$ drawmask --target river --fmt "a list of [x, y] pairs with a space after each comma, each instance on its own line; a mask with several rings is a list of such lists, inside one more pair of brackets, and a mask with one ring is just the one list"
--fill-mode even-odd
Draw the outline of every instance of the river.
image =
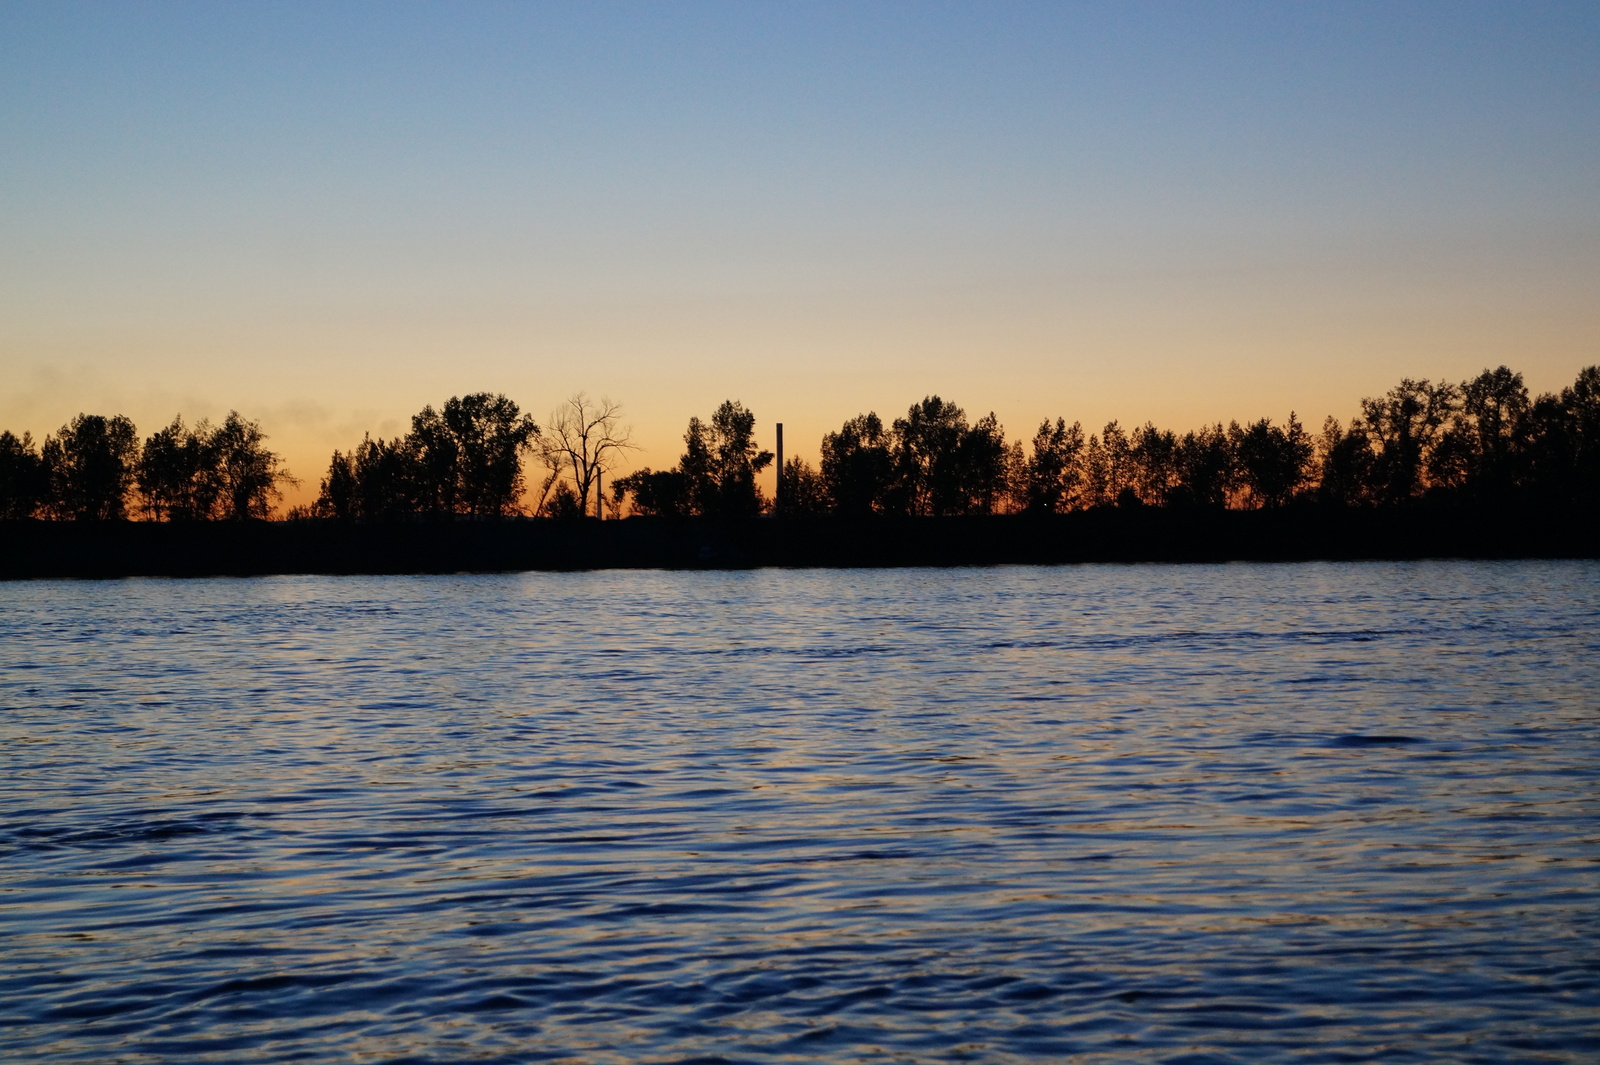
[[0, 1058], [36, 1062], [969, 1062], [1590, 1061], [1600, 1043], [1600, 564], [1588, 562], [1424, 563], [679, 572], [0, 583]]

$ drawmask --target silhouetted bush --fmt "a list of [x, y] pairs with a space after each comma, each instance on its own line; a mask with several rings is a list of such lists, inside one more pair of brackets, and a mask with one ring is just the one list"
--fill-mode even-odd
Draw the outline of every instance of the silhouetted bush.
[[641, 516], [684, 517], [695, 513], [688, 477], [679, 469], [656, 471], [645, 468], [612, 481], [612, 490], [617, 503], [631, 498], [633, 512]]

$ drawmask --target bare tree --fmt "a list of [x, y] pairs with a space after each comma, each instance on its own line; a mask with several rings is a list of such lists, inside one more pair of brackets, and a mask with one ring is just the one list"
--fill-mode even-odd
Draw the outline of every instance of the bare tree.
[[636, 448], [631, 439], [631, 427], [620, 426], [621, 405], [607, 398], [593, 401], [580, 391], [553, 411], [539, 445], [543, 461], [550, 472], [543, 485], [536, 513], [543, 508], [553, 488], [565, 478], [569, 481], [582, 513], [593, 511], [599, 517], [604, 475], [612, 471], [624, 452]]

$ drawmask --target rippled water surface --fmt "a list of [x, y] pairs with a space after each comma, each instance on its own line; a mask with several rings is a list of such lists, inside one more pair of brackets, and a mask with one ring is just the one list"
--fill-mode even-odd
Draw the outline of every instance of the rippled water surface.
[[0, 1059], [23, 1061], [1047, 1061], [1593, 1061], [1600, 1035], [1600, 565], [1588, 562], [504, 575], [497, 576], [0, 583]]

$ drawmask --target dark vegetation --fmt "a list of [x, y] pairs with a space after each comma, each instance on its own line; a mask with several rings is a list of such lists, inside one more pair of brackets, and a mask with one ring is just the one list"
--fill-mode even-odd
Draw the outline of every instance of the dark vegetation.
[[79, 415], [36, 448], [29, 434], [0, 433], [0, 518], [14, 520], [36, 517], [60, 521], [110, 521], [130, 517], [134, 511], [155, 521], [243, 520], [268, 518], [284, 484], [294, 483], [274, 453], [266, 449], [260, 425], [231, 412], [219, 427], [204, 421], [187, 428], [179, 417], [140, 444], [134, 425], [124, 416]]
[[758, 450], [754, 442], [755, 415], [736, 401], [724, 401], [705, 424], [697, 417], [691, 418], [685, 436], [685, 452], [675, 468], [662, 471], [644, 469], [613, 482], [613, 492], [617, 503], [631, 498], [633, 512], [640, 515], [725, 518], [755, 515], [769, 506], [755, 481], [756, 474], [773, 462], [772, 452]]
[[[1502, 366], [1459, 384], [1406, 380], [1380, 397], [1364, 399], [1348, 425], [1329, 417], [1314, 435], [1296, 417], [1175, 432], [1147, 424], [1128, 432], [1115, 421], [1087, 435], [1080, 424], [1045, 419], [1027, 442], [1008, 439], [992, 413], [973, 421], [955, 404], [930, 396], [887, 424], [875, 413], [860, 414], [823, 438], [817, 467], [797, 458], [784, 464], [775, 501], [756, 484], [774, 455], [758, 446], [755, 415], [735, 400], [690, 421], [676, 466], [607, 478], [632, 445], [614, 403], [574, 396], [541, 427], [505, 396], [477, 392], [419, 412], [402, 438], [364, 440], [349, 452], [334, 452], [314, 505], [290, 511], [288, 523], [263, 524], [290, 478], [256, 424], [231, 413], [220, 426], [174, 422], [142, 441], [124, 416], [81, 415], [37, 446], [27, 434], [0, 433], [0, 511], [4, 575], [98, 571], [82, 559], [132, 551], [116, 572], [225, 572], [517, 568], [543, 565], [870, 564], [1142, 558], [1410, 557], [1421, 554], [1595, 554], [1600, 501], [1600, 367], [1588, 367], [1562, 392], [1531, 397], [1520, 375]], [[529, 490], [530, 459], [546, 471]], [[580, 521], [606, 512], [628, 523]]]
[[991, 413], [969, 425], [962, 409], [932, 396], [886, 427], [875, 413], [859, 415], [824, 437], [818, 470], [797, 459], [786, 464], [783, 511], [848, 515], [950, 516], [1007, 513], [1050, 514], [1113, 507], [1258, 510], [1317, 504], [1326, 507], [1400, 507], [1449, 503], [1499, 507], [1523, 505], [1593, 507], [1600, 502], [1600, 367], [1589, 367], [1563, 392], [1531, 398], [1519, 375], [1502, 366], [1459, 385], [1406, 379], [1382, 397], [1363, 399], [1360, 414], [1346, 426], [1330, 416], [1315, 437], [1291, 414], [1281, 426], [1265, 418], [1244, 426], [1215, 424], [1180, 434], [1148, 424], [1129, 432], [1114, 421], [1095, 434], [1059, 418], [1041, 423], [1028, 446], [1007, 439]]
[[406, 516], [447, 516], [506, 517], [517, 513], [524, 489], [523, 456], [540, 432], [534, 421], [503, 395], [476, 394], [449, 399], [438, 412], [429, 406], [413, 417], [411, 433], [391, 441], [366, 439], [347, 455], [335, 450], [310, 516], [346, 520], [383, 520]]

